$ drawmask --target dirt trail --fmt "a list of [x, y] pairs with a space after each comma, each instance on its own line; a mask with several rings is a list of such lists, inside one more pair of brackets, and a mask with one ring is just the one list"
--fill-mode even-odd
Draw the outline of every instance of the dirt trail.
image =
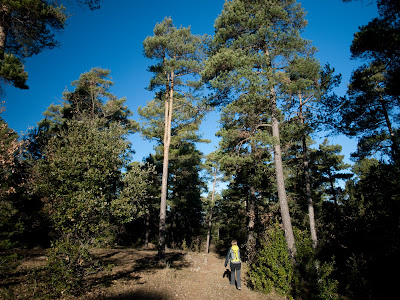
[[95, 289], [82, 299], [122, 299], [165, 300], [214, 300], [234, 299], [243, 300], [279, 300], [284, 298], [272, 295], [267, 295], [250, 290], [247, 286], [246, 265], [242, 271], [242, 291], [238, 290], [229, 284], [229, 280], [225, 274], [224, 261], [215, 254], [189, 253], [167, 251], [167, 266], [162, 268], [157, 265], [156, 256], [156, 251], [147, 251], [128, 249], [120, 249], [118, 250], [98, 250], [96, 254], [104, 263], [110, 263], [114, 265], [111, 272], [111, 285], [107, 288]]
[[[108, 270], [85, 277], [85, 284], [93, 288], [87, 294], [78, 298], [69, 296], [62, 298], [66, 300], [91, 300], [95, 299], [114, 300], [136, 299], [145, 300], [251, 300], [283, 300], [284, 298], [274, 295], [268, 295], [248, 289], [247, 285], [246, 264], [242, 268], [242, 291], [238, 290], [229, 284], [229, 279], [225, 274], [224, 260], [213, 253], [208, 254], [177, 251], [170, 250], [166, 252], [167, 266], [160, 266], [157, 261], [157, 250], [141, 250], [129, 248], [119, 248], [117, 249], [95, 249], [92, 254], [104, 265], [110, 266]], [[35, 281], [27, 277], [34, 269], [45, 265], [46, 259], [43, 250], [25, 256], [18, 268], [12, 282], [7, 284], [10, 297], [5, 299], [35, 299]], [[2, 294], [0, 284], [0, 299]]]

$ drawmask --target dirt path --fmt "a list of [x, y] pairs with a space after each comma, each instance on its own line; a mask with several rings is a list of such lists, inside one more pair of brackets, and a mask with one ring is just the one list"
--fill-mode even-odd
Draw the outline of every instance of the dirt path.
[[229, 280], [225, 274], [224, 261], [215, 254], [187, 253], [167, 251], [167, 267], [158, 267], [156, 260], [157, 253], [153, 251], [145, 251], [129, 249], [119, 250], [101, 250], [97, 253], [105, 263], [112, 263], [114, 266], [111, 273], [112, 283], [110, 287], [96, 290], [83, 298], [90, 299], [117, 299], [170, 300], [198, 300], [213, 299], [222, 300], [226, 299], [251, 300], [275, 300], [284, 299], [277, 296], [267, 295], [250, 290], [247, 286], [246, 265], [242, 271], [243, 281], [241, 291], [230, 285]]
[[[251, 290], [247, 287], [246, 264], [242, 268], [242, 291], [238, 290], [229, 284], [229, 279], [225, 274], [224, 260], [213, 253], [208, 254], [177, 251], [167, 251], [167, 266], [160, 266], [157, 261], [157, 250], [141, 250], [129, 248], [120, 248], [118, 249], [96, 249], [93, 253], [95, 257], [105, 265], [110, 266], [108, 271], [103, 271], [85, 278], [86, 283], [93, 288], [86, 295], [78, 297], [64, 297], [65, 300], [90, 300], [94, 299], [115, 300], [134, 299], [147, 300], [254, 300], [280, 300], [285, 299], [275, 295], [267, 295]], [[7, 286], [10, 296], [4, 299], [35, 299], [35, 279], [27, 277], [34, 269], [44, 265], [47, 261], [43, 251], [38, 251], [25, 256], [18, 268], [12, 282], [8, 282]], [[2, 294], [0, 289], [0, 299]]]

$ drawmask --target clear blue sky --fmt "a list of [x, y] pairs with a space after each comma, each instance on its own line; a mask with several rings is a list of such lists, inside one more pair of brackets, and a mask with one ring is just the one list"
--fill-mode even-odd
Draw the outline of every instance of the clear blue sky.
[[[29, 127], [33, 127], [43, 118], [42, 114], [51, 103], [60, 104], [62, 99], [62, 92], [66, 89], [72, 90], [70, 83], [79, 78], [80, 74], [88, 71], [95, 66], [111, 70], [112, 80], [116, 83], [111, 91], [119, 98], [126, 97], [128, 106], [134, 113], [133, 119], [139, 120], [136, 108], [145, 105], [147, 101], [152, 99], [153, 94], [145, 90], [151, 76], [146, 67], [152, 63], [142, 55], [142, 41], [151, 34], [155, 24], [167, 16], [171, 16], [176, 26], [190, 26], [195, 34], [213, 34], [213, 23], [222, 10], [224, 0], [185, 0], [159, 1], [103, 0], [101, 9], [96, 11], [74, 7], [70, 11], [70, 16], [66, 29], [55, 36], [62, 43], [59, 48], [45, 51], [35, 56], [26, 59], [25, 67], [29, 74], [29, 90], [20, 90], [6, 86], [5, 104], [6, 110], [1, 116], [18, 134], [25, 133]], [[343, 82], [337, 93], [344, 94], [351, 73], [361, 62], [351, 61], [349, 48], [354, 34], [361, 25], [365, 24], [377, 14], [375, 4], [368, 5], [369, 0], [363, 0], [345, 4], [340, 0], [300, 0], [307, 13], [309, 24], [303, 36], [312, 41], [319, 50], [317, 57], [322, 64], [329, 63], [343, 76]], [[214, 150], [216, 141], [214, 134], [217, 130], [217, 116], [215, 112], [205, 120], [201, 129], [205, 138], [212, 139], [214, 143], [198, 147], [206, 154]], [[133, 158], [139, 161], [152, 151], [152, 144], [143, 140], [138, 133], [130, 137], [136, 152]], [[350, 152], [354, 151], [355, 142], [341, 137], [332, 139], [332, 143], [341, 144], [347, 161]]]

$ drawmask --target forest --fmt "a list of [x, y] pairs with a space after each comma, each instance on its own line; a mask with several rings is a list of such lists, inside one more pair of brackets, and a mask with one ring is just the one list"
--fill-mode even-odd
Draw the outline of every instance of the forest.
[[[299, 0], [226, 0], [221, 13], [215, 17], [213, 36], [192, 34], [191, 28], [174, 24], [173, 17], [166, 17], [154, 25], [153, 34], [142, 41], [143, 54], [150, 63], [151, 79], [146, 87], [154, 97], [137, 110], [141, 122], [134, 120], [125, 99], [112, 94], [112, 70], [94, 67], [71, 83], [73, 90], [63, 92], [61, 104], [51, 104], [44, 113], [44, 118], [25, 135], [18, 135], [1, 117], [7, 106], [3, 101], [0, 110], [0, 299], [25, 299], [14, 290], [11, 284], [26, 251], [41, 249], [47, 258], [45, 264], [26, 275], [27, 281], [36, 283], [27, 299], [54, 299], [83, 296], [90, 288], [84, 279], [108, 269], [94, 257], [97, 249], [151, 249], [156, 255], [158, 268], [170, 268], [169, 251], [198, 252], [224, 257], [233, 239], [237, 240], [247, 272], [246, 287], [264, 294], [276, 294], [286, 299], [392, 299], [397, 293], [397, 272], [400, 268], [400, 88], [400, 2], [396, 0], [371, 0], [379, 14], [356, 31], [350, 48], [351, 56], [360, 66], [353, 70], [345, 96], [336, 95], [335, 89], [341, 82], [340, 70], [329, 64], [321, 65], [312, 42], [301, 36], [307, 26], [306, 13]], [[102, 10], [102, 0], [52, 1], [47, 0], [1, 0], [0, 8], [0, 97], [7, 100], [4, 86], [28, 90], [28, 74], [24, 64], [31, 56], [60, 46], [56, 34], [67, 26], [68, 7], [72, 2], [93, 11]], [[219, 126], [215, 132], [220, 141], [214, 152], [205, 155], [198, 148], [199, 143], [207, 143], [198, 129], [210, 111], [219, 112]], [[322, 144], [316, 145], [316, 136], [322, 133], [351, 137], [357, 141], [357, 150], [351, 154], [352, 165], [345, 162], [341, 145], [330, 143], [328, 134]], [[134, 146], [129, 138], [134, 132], [154, 143], [154, 150], [142, 161], [133, 161]], [[344, 3], [358, 0], [336, 0]]]

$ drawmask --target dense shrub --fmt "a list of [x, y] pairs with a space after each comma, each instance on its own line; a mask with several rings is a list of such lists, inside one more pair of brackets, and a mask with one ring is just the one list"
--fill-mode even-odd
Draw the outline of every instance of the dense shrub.
[[274, 290], [278, 293], [289, 297], [291, 293], [291, 286], [294, 270], [293, 266], [290, 259], [283, 231], [277, 223], [267, 231], [263, 242], [255, 263], [251, 265], [249, 273], [252, 286], [256, 289], [268, 293]]
[[79, 243], [79, 242], [68, 239], [63, 239], [53, 243], [52, 247], [48, 251], [48, 259], [45, 271], [46, 277], [45, 275], [44, 282], [47, 293], [52, 297], [58, 297], [64, 294], [78, 294], [83, 288], [83, 278], [85, 274], [89, 272], [92, 267], [90, 265], [91, 257], [88, 250], [88, 247]]
[[250, 267], [249, 275], [252, 286], [256, 289], [268, 293], [274, 291], [286, 297], [298, 299], [339, 299], [338, 288], [338, 282], [331, 277], [334, 270], [334, 260], [326, 262], [321, 262], [318, 258], [317, 253], [312, 247], [312, 243], [309, 232], [295, 229], [296, 244], [297, 252], [295, 265], [293, 265], [289, 256], [283, 230], [278, 223], [267, 229], [264, 240], [261, 244], [256, 261]]

